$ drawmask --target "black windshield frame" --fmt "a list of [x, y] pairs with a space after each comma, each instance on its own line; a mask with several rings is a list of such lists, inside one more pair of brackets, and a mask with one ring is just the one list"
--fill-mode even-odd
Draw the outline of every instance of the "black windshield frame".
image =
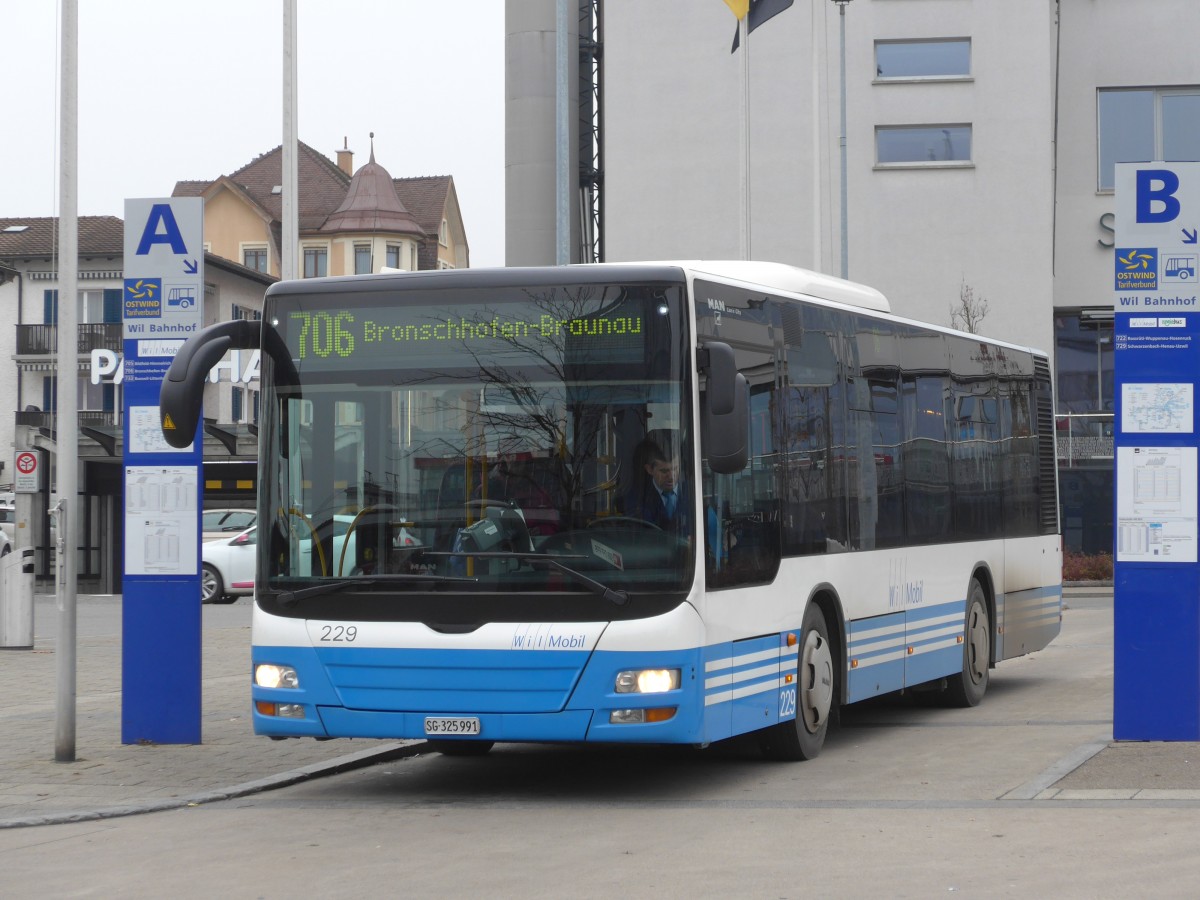
[[[695, 575], [695, 531], [672, 537], [647, 536], [612, 507], [606, 519], [560, 513], [556, 534], [512, 547], [563, 556], [567, 564], [631, 597], [621, 608], [583, 589], [577, 580], [550, 577], [554, 566], [538, 566], [511, 582], [483, 571], [475, 584], [460, 579], [486, 567], [476, 560], [449, 570], [434, 550], [436, 532], [426, 509], [384, 493], [353, 498], [354, 503], [327, 504], [301, 528], [278, 483], [287, 452], [287, 425], [271, 413], [284, 402], [330, 390], [366, 399], [362, 419], [392, 412], [395, 399], [371, 406], [371, 397], [391, 391], [460, 384], [471, 392], [483, 383], [478, 407], [487, 410], [494, 399], [519, 401], [529, 385], [558, 384], [559, 406], [568, 406], [567, 396], [597, 405], [640, 388], [662, 422], [665, 407], [675, 419], [670, 450], [689, 472], [696, 452], [692, 416], [691, 336], [682, 270], [667, 267], [632, 267], [629, 279], [572, 268], [551, 280], [543, 270], [526, 270], [538, 279], [520, 279], [521, 270], [498, 270], [486, 273], [435, 273], [287, 283], [271, 288], [264, 311], [264, 342], [271, 331], [273, 346], [287, 348], [288, 359], [274, 360], [264, 353], [261, 458], [261, 513], [275, 537], [262, 542], [258, 602], [275, 614], [313, 618], [420, 621], [450, 628], [473, 627], [485, 621], [596, 620], [654, 615], [684, 602]], [[401, 341], [387, 352], [350, 352], [337, 359], [301, 354], [292, 326], [323, 322], [334, 340], [363, 337], [363, 318], [401, 334], [413, 318], [395, 310], [415, 311], [420, 322], [476, 323], [506, 320], [533, 323], [530, 310], [543, 311], [557, 322], [559, 339], [519, 343], [497, 326], [457, 354], [445, 338], [419, 346]], [[355, 585], [347, 555], [363, 554], [346, 538], [339, 548], [326, 508], [360, 516], [353, 524], [354, 544], [383, 540], [392, 548], [401, 534], [418, 536], [416, 543], [430, 550], [429, 558], [409, 568], [452, 577]], [[297, 530], [310, 532], [308, 570], [297, 570], [281, 536], [291, 530], [293, 552]], [[656, 553], [678, 555], [668, 570], [653, 562], [639, 576], [635, 559], [650, 544]], [[558, 454], [570, 472], [596, 466], [564, 440]], [[466, 472], [495, 465], [492, 454], [462, 448]], [[349, 583], [295, 602], [296, 592], [334, 578]], [[521, 509], [531, 532], [543, 527], [536, 510]], [[580, 560], [580, 543], [607, 562]], [[581, 496], [572, 496], [566, 508], [578, 510]], [[637, 468], [627, 462], [623, 471], [628, 480]], [[536, 410], [522, 415], [536, 422]]]

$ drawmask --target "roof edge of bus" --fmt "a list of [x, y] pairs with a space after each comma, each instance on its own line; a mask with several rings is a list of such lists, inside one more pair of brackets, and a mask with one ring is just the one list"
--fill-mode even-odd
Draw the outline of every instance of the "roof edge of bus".
[[784, 263], [765, 261], [727, 260], [680, 260], [676, 261], [642, 261], [637, 264], [679, 266], [695, 276], [707, 274], [755, 285], [769, 289], [805, 295], [857, 307], [891, 313], [890, 303], [883, 293], [867, 285]]

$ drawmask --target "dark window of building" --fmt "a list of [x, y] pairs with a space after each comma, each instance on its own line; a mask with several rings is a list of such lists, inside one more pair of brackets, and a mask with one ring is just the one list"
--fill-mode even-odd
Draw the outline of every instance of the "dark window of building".
[[354, 246], [354, 258], [355, 274], [371, 274], [373, 270], [372, 267], [372, 254], [370, 245], [364, 244]]
[[1057, 406], [1056, 413], [1060, 415], [1092, 417], [1095, 422], [1101, 421], [1097, 414], [1106, 416], [1111, 434], [1111, 415], [1115, 410], [1113, 364], [1113, 324], [1111, 311], [1100, 310], [1096, 312], [1060, 312], [1055, 319]]
[[243, 252], [245, 266], [260, 272], [266, 273], [268, 270], [268, 249], [264, 247], [262, 248], [245, 248]]
[[323, 277], [327, 275], [327, 262], [328, 254], [325, 248], [304, 248], [304, 278]]

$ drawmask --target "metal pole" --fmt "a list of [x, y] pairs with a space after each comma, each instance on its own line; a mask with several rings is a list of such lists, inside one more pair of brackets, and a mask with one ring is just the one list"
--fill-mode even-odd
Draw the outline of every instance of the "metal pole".
[[568, 29], [571, 0], [556, 0], [556, 79], [555, 92], [556, 126], [555, 135], [556, 265], [566, 265], [570, 263], [569, 176], [569, 109], [567, 85], [569, 77], [568, 68]]
[[811, 116], [812, 188], [811, 216], [812, 238], [812, 270], [826, 271], [823, 256], [823, 197], [824, 181], [821, 164], [824, 146], [824, 118], [822, 111], [821, 73], [824, 63], [821, 52], [824, 42], [819, 39], [819, 35], [825, 35], [825, 7], [814, 3], [812, 9], [810, 35], [811, 79], [811, 94], [812, 112]]
[[61, 576], [57, 599], [58, 622], [56, 652], [57, 682], [55, 760], [61, 763], [75, 761], [76, 727], [76, 636], [77, 604], [75, 516], [66, 511], [76, 502], [78, 474], [78, 217], [77, 203], [78, 31], [78, 0], [61, 0], [60, 170], [58, 343], [56, 406], [56, 491], [59, 514], [56, 529]]
[[297, 82], [297, 0], [283, 0], [283, 127], [282, 150], [282, 218], [281, 279], [288, 280], [297, 278], [298, 246], [298, 167]]
[[741, 70], [742, 92], [741, 117], [741, 146], [740, 150], [741, 172], [740, 178], [741, 204], [740, 254], [743, 260], [749, 260], [751, 256], [751, 229], [750, 154], [750, 123], [749, 56], [750, 52], [748, 22], [748, 15], [739, 19], [739, 40], [741, 52]]
[[840, 55], [840, 191], [841, 217], [841, 278], [848, 279], [848, 186], [847, 163], [847, 106], [846, 73], [845, 10], [848, 0], [834, 0], [839, 5]]

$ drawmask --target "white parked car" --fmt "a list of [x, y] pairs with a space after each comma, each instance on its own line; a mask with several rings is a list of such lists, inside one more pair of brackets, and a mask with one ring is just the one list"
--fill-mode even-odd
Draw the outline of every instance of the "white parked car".
[[[253, 594], [257, 543], [256, 528], [251, 528], [232, 537], [208, 541], [202, 543], [202, 603], [234, 602], [237, 596]], [[325, 569], [336, 575], [351, 575], [355, 558], [355, 535], [351, 533], [347, 542], [346, 536], [355, 517], [350, 515], [335, 515], [334, 520], [334, 533], [332, 541], [332, 559], [326, 561]], [[301, 539], [298, 547], [299, 559], [298, 572], [305, 575], [313, 574], [311, 539]], [[421, 546], [420, 541], [406, 528], [397, 529], [394, 540], [396, 548], [412, 548]], [[316, 575], [322, 574], [323, 568], [318, 560]]]
[[253, 594], [257, 550], [256, 528], [251, 528], [233, 536], [204, 542], [201, 547], [202, 555], [202, 565], [201, 582], [203, 603], [223, 603], [234, 602], [238, 596]]
[[204, 511], [202, 517], [202, 526], [203, 540], [206, 541], [229, 537], [243, 532], [256, 524], [256, 511], [247, 509], [213, 509]]
[[15, 511], [13, 506], [5, 502], [0, 508], [0, 556], [6, 555], [12, 551], [11, 536], [15, 522]]

